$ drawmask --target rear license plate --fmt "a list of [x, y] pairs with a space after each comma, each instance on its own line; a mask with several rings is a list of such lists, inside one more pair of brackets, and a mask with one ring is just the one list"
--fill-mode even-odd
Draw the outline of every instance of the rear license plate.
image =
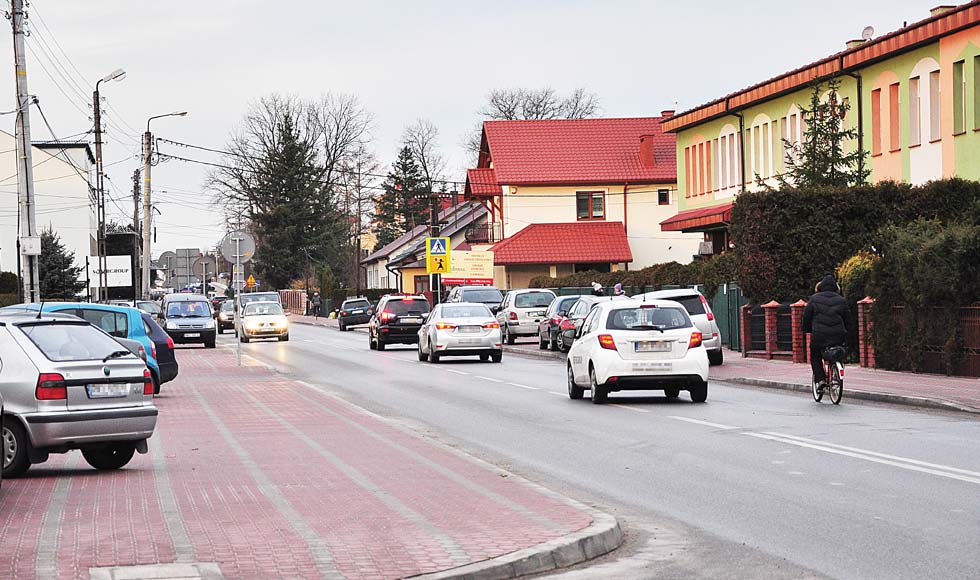
[[534, 317], [541, 317], [545, 315], [545, 311], [537, 311], [535, 312], [531, 312], [530, 311], [529, 316]]
[[672, 371], [672, 362], [643, 362], [641, 363], [633, 363], [632, 368], [634, 372], [668, 372]]
[[479, 344], [481, 340], [477, 339], [473, 339], [472, 338], [468, 339], [462, 339], [458, 341], [462, 345], [472, 345]]
[[354, 315], [360, 314], [363, 314], [363, 310], [355, 310], [350, 313]]
[[183, 335], [186, 338], [195, 338], [200, 337], [200, 333], [187, 333]]
[[403, 318], [399, 321], [402, 323], [409, 324], [414, 324], [421, 323], [421, 319], [419, 318]]
[[463, 326], [459, 328], [459, 332], [463, 334], [473, 334], [481, 332], [482, 328], [477, 326]]
[[124, 397], [128, 394], [129, 384], [99, 384], [97, 385], [87, 385], [87, 394], [90, 399], [107, 398], [113, 398]]
[[635, 343], [635, 352], [669, 352], [671, 349], [671, 343], [659, 341], [643, 341]]

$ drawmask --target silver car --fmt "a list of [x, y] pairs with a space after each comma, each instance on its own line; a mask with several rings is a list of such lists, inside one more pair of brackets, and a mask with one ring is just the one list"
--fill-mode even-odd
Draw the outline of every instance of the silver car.
[[501, 326], [504, 340], [508, 344], [513, 344], [518, 336], [537, 336], [539, 324], [544, 318], [547, 310], [556, 296], [551, 290], [543, 289], [524, 289], [509, 291], [505, 296], [495, 317]]
[[418, 352], [419, 360], [438, 363], [443, 356], [467, 356], [478, 355], [482, 361], [491, 360], [496, 363], [502, 361], [502, 345], [500, 325], [486, 305], [477, 303], [450, 303], [437, 305], [428, 316], [419, 331]]
[[723, 364], [723, 347], [719, 329], [713, 313], [706, 299], [699, 291], [688, 288], [655, 291], [633, 297], [637, 299], [656, 300], [670, 300], [681, 304], [685, 309], [703, 336], [703, 344], [707, 352], [710, 365], [714, 366]]
[[3, 473], [8, 477], [23, 474], [31, 465], [46, 461], [50, 453], [63, 453], [79, 448], [87, 462], [97, 469], [118, 469], [127, 464], [135, 452], [146, 453], [148, 439], [156, 428], [157, 410], [153, 404], [153, 385], [150, 373], [143, 361], [107, 334], [76, 317], [46, 313], [10, 313], [0, 315], [0, 392], [4, 402], [4, 423], [2, 431]]

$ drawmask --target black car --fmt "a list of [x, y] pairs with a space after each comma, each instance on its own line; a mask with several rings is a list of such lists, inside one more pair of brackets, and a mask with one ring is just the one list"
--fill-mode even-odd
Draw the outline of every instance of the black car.
[[222, 303], [218, 313], [216, 322], [218, 334], [223, 334], [226, 329], [234, 330], [235, 326], [234, 315], [235, 317], [235, 305], [233, 300], [227, 300]]
[[539, 339], [539, 346], [541, 350], [549, 349], [554, 350], [559, 350], [558, 343], [558, 336], [561, 330], [561, 323], [565, 320], [569, 310], [572, 306], [581, 297], [576, 295], [560, 296], [553, 300], [547, 310], [544, 317], [540, 322], [538, 335]]
[[346, 331], [350, 326], [366, 324], [370, 322], [373, 311], [371, 304], [366, 298], [354, 298], [343, 301], [338, 315], [339, 329], [342, 332]]
[[458, 303], [479, 303], [484, 304], [490, 308], [493, 313], [498, 312], [500, 305], [503, 300], [503, 293], [495, 287], [491, 286], [460, 286], [453, 289], [448, 296], [445, 302]]
[[387, 344], [416, 344], [418, 340], [418, 333], [431, 307], [424, 296], [412, 296], [390, 295], [382, 298], [368, 324], [369, 347], [374, 350], [384, 350]]
[[143, 312], [141, 316], [146, 333], [154, 345], [155, 351], [155, 357], [159, 366], [160, 376], [154, 378], [154, 394], [159, 394], [161, 385], [177, 378], [179, 368], [174, 350], [174, 343], [172, 339], [154, 319], [149, 313]]

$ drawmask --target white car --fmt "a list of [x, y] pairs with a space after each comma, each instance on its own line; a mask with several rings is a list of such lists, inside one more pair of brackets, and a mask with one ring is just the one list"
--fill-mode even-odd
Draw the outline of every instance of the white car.
[[556, 295], [550, 290], [544, 289], [511, 290], [505, 295], [496, 316], [501, 328], [503, 339], [507, 344], [514, 344], [516, 338], [522, 336], [537, 336], [539, 324], [545, 317], [546, 312]]
[[500, 326], [487, 306], [479, 303], [449, 303], [437, 305], [427, 317], [425, 322], [418, 332], [418, 357], [420, 361], [429, 361], [437, 364], [443, 356], [478, 356], [483, 361], [492, 360], [495, 364], [502, 361], [502, 346]]
[[241, 343], [247, 343], [254, 339], [275, 338], [282, 342], [289, 340], [289, 323], [286, 314], [278, 302], [250, 302], [245, 305], [239, 320], [239, 331]]
[[663, 390], [667, 398], [676, 398], [682, 390], [688, 390], [693, 402], [703, 402], [707, 399], [708, 359], [703, 343], [703, 336], [683, 307], [676, 302], [665, 300], [619, 300], [598, 303], [584, 320], [567, 357], [568, 396], [572, 399], [582, 399], [585, 390], [590, 389], [593, 404], [604, 403], [609, 392], [624, 390]]
[[705, 297], [698, 291], [694, 289], [671, 289], [651, 292], [633, 297], [637, 299], [656, 300], [670, 300], [681, 304], [685, 309], [695, 324], [702, 333], [704, 346], [707, 352], [710, 365], [714, 366], [723, 364], [723, 347], [719, 329], [713, 313]]

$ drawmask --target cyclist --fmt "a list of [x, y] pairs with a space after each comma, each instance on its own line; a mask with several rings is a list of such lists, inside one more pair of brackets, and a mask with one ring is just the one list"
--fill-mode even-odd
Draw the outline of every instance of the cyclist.
[[837, 346], [846, 346], [849, 336], [849, 309], [846, 301], [839, 291], [838, 285], [832, 275], [827, 274], [816, 286], [816, 293], [812, 295], [803, 313], [803, 331], [811, 334], [810, 347], [810, 360], [814, 381], [820, 390], [826, 385], [827, 379], [824, 371], [822, 355], [825, 348]]

